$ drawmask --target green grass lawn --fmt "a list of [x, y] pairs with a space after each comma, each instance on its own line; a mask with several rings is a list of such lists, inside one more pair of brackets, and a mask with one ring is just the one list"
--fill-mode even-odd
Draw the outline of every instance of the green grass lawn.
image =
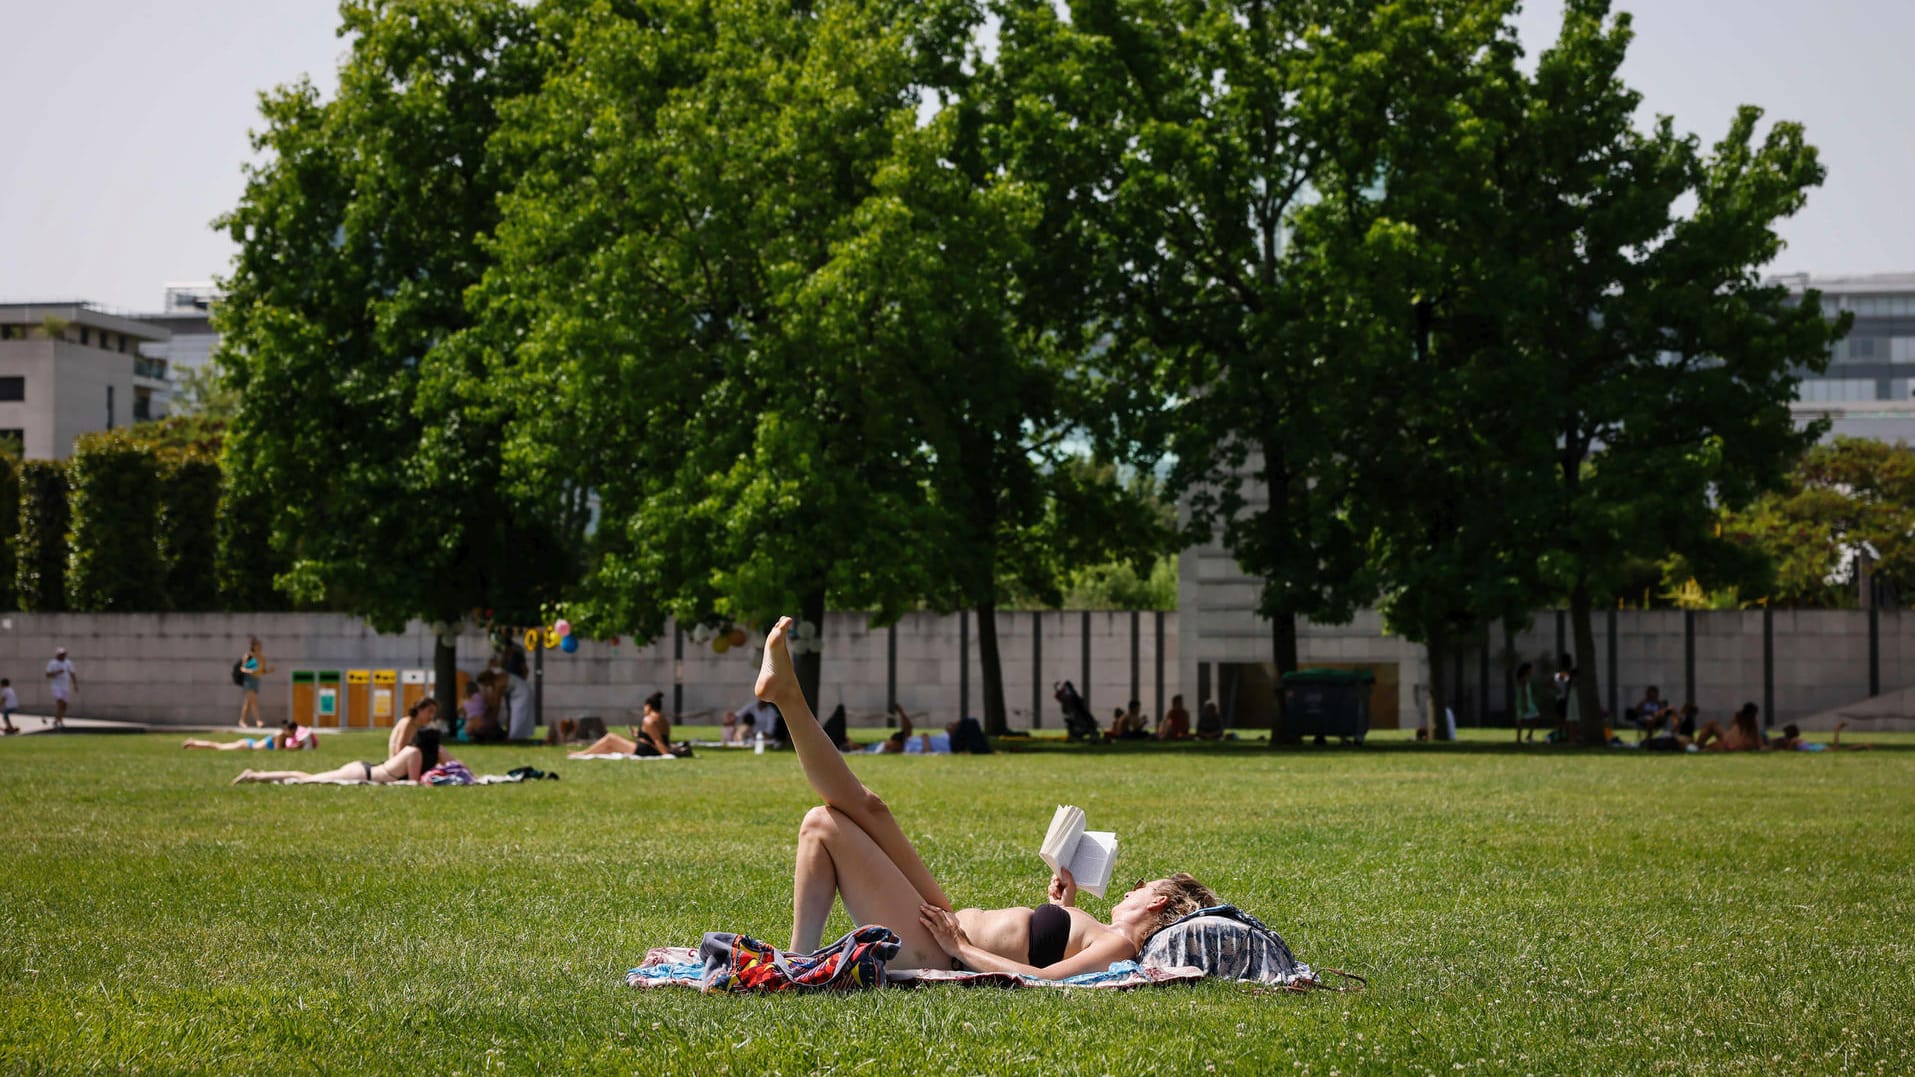
[[[1873, 736], [1873, 753], [1675, 756], [1510, 747], [1486, 733], [1459, 747], [1271, 752], [1258, 746], [1081, 749], [1050, 746], [980, 758], [863, 757], [853, 765], [892, 805], [946, 888], [960, 904], [1032, 904], [1049, 875], [1033, 852], [1056, 802], [1081, 804], [1095, 826], [1120, 832], [1122, 879], [1188, 869], [1280, 931], [1302, 960], [1369, 976], [1367, 993], [1274, 994], [1223, 982], [1122, 993], [941, 988], [832, 997], [704, 997], [688, 989], [628, 990], [621, 977], [652, 945], [695, 944], [704, 930], [740, 930], [787, 942], [794, 830], [812, 799], [792, 755], [706, 752], [686, 763], [568, 762], [555, 748], [464, 748], [458, 753], [479, 773], [531, 764], [563, 774], [557, 783], [454, 789], [229, 786], [231, 775], [280, 755], [179, 751], [176, 736], [32, 736], [0, 742], [0, 1071], [852, 1073], [1887, 1072], [1915, 1070], [1915, 737]], [[301, 758], [328, 766], [381, 751], [381, 737], [349, 734]]]

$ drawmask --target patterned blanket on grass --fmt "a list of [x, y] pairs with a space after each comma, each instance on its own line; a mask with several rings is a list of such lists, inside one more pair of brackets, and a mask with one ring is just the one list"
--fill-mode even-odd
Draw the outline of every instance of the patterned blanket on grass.
[[1196, 981], [1205, 975], [1199, 967], [1147, 968], [1133, 961], [1116, 962], [1108, 969], [1056, 980], [1013, 974], [934, 969], [889, 970], [884, 966], [900, 947], [896, 935], [882, 926], [865, 926], [812, 954], [792, 955], [744, 935], [709, 933], [700, 948], [660, 947], [649, 951], [643, 964], [629, 971], [625, 981], [632, 987], [682, 986], [708, 991], [745, 992], [852, 990], [873, 987], [913, 987], [944, 983], [974, 986], [1096, 988], [1117, 989]]

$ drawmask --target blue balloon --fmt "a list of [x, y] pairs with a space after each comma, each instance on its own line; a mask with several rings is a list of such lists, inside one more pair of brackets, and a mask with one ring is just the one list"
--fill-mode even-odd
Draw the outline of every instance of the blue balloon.
[[567, 635], [560, 642], [560, 649], [566, 653], [572, 653], [577, 651], [579, 645], [577, 635]]

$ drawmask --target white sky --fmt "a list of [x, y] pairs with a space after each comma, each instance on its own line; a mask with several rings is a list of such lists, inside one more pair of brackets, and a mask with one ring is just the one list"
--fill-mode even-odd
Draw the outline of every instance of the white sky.
[[[0, 299], [84, 299], [118, 307], [157, 310], [166, 282], [203, 280], [225, 271], [233, 249], [209, 224], [239, 197], [258, 91], [308, 74], [329, 92], [340, 49], [332, 0], [203, 0], [171, 4], [131, 0], [0, 0]], [[1679, 127], [1715, 140], [1740, 102], [1758, 103], [1772, 117], [1801, 121], [1822, 153], [1830, 177], [1802, 214], [1783, 226], [1789, 245], [1775, 268], [1824, 274], [1915, 270], [1915, 133], [1910, 127], [1915, 70], [1907, 55], [1915, 36], [1915, 2], [1888, 0], [1626, 0], [1639, 34], [1625, 73], [1652, 112], [1673, 113]], [[1519, 26], [1532, 53], [1554, 37], [1561, 0], [1531, 0]]]

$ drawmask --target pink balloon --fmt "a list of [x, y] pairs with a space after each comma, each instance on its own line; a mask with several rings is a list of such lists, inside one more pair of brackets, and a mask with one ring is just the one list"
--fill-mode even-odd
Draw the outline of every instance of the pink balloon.
[[559, 637], [563, 638], [571, 634], [572, 628], [568, 620], [560, 619], [554, 624], [554, 631]]

